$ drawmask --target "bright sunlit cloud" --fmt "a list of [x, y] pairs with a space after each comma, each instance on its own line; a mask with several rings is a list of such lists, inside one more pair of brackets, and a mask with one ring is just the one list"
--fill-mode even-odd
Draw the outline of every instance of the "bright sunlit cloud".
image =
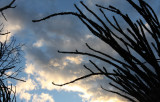
[[[100, 86], [96, 83], [96, 79], [104, 80], [103, 79], [103, 77], [99, 76], [95, 76], [87, 79], [83, 81], [79, 81], [75, 83], [61, 87], [55, 86], [50, 82], [63, 83], [67, 82], [76, 78], [76, 74], [74, 75], [70, 75], [70, 71], [66, 72], [64, 72], [62, 71], [66, 69], [66, 66], [61, 64], [57, 64], [62, 66], [53, 66], [56, 67], [64, 67], [63, 69], [59, 68], [57, 68], [54, 70], [49, 66], [51, 65], [46, 66], [45, 70], [44, 70], [40, 68], [39, 69], [38, 71], [35, 67], [41, 67], [33, 64], [27, 64], [25, 69], [26, 73], [27, 73], [33, 77], [33, 79], [30, 79], [28, 84], [31, 84], [31, 81], [34, 87], [31, 89], [25, 89], [28, 90], [34, 90], [37, 85], [40, 87], [40, 89], [55, 90], [59, 91], [63, 90], [69, 92], [78, 92], [80, 97], [81, 97], [83, 102], [119, 102], [127, 102], [125, 101], [121, 101], [120, 99], [112, 97], [113, 96], [105, 96], [106, 92], [100, 88]], [[28, 99], [27, 97], [26, 100], [29, 100], [31, 96], [29, 95], [30, 94], [25, 92], [27, 91], [21, 91], [25, 93], [23, 94], [22, 94], [21, 98], [24, 98], [23, 95], [28, 95]], [[65, 63], [71, 63], [67, 61], [65, 56], [61, 63], [67, 62]], [[33, 99], [37, 99], [34, 97], [39, 97], [41, 96], [34, 95]], [[36, 85], [34, 85], [34, 80], [39, 83], [37, 83]], [[71, 57], [71, 59], [75, 59], [79, 57]], [[58, 63], [58, 62], [59, 61], [55, 62]], [[69, 67], [68, 71], [70, 69]], [[77, 64], [76, 62], [75, 64]], [[57, 73], [58, 72], [60, 73]]]
[[55, 102], [53, 98], [52, 99], [52, 95], [51, 97], [50, 95], [45, 93], [41, 93], [40, 95], [35, 94], [34, 96], [33, 94], [33, 98], [32, 102]]

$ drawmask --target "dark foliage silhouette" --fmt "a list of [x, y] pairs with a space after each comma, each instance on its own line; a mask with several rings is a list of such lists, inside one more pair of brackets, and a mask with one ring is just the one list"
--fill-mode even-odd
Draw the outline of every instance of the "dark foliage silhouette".
[[[101, 86], [105, 90], [117, 94], [127, 99], [132, 102], [137, 102], [135, 101], [144, 102], [160, 102], [160, 67], [159, 63], [160, 59], [160, 24], [157, 16], [151, 6], [143, 0], [138, 0], [140, 4], [136, 4], [133, 0], [126, 0], [140, 15], [142, 19], [138, 19], [135, 23], [127, 14], [124, 14], [118, 9], [116, 7], [110, 6], [108, 8], [101, 5], [96, 5], [100, 12], [102, 13], [103, 17], [100, 17], [82, 2], [81, 3], [86, 10], [90, 13], [97, 19], [99, 23], [98, 23], [85, 15], [82, 10], [75, 5], [75, 7], [79, 12], [67, 12], [55, 13], [39, 20], [33, 20], [33, 22], [39, 22], [50, 18], [51, 17], [66, 15], [72, 15], [78, 17], [87, 27], [92, 33], [94, 35], [107, 44], [122, 58], [116, 58], [103, 52], [94, 49], [86, 43], [86, 46], [92, 51], [96, 53], [105, 56], [103, 57], [88, 52], [84, 52], [76, 50], [77, 51], [58, 51], [59, 53], [70, 54], [76, 54], [94, 57], [111, 65], [116, 68], [111, 73], [106, 70], [108, 69], [104, 67], [102, 68], [98, 67], [94, 62], [90, 60], [91, 64], [93, 64], [98, 71], [94, 71], [90, 68], [84, 65], [84, 66], [90, 73], [74, 80], [63, 84], [55, 84], [53, 81], [53, 85], [62, 86], [73, 83], [79, 80], [96, 75], [103, 75], [113, 81], [108, 84], [121, 91], [120, 92], [116, 91], [108, 90]], [[113, 18], [114, 23], [106, 17], [105, 11], [109, 11], [114, 13], [120, 16], [128, 26], [125, 32], [114, 15]], [[107, 26], [106, 23], [110, 24], [110, 26]], [[111, 26], [114, 30], [110, 28]], [[146, 36], [150, 36], [149, 38]]]
[[[3, 23], [1, 23], [0, 28], [0, 35], [1, 39], [0, 42], [0, 102], [16, 102], [16, 96], [15, 98], [16, 92], [15, 86], [14, 89], [12, 85], [13, 84], [9, 85], [7, 83], [8, 79], [12, 79], [21, 81], [25, 81], [24, 80], [18, 79], [17, 76], [20, 71], [21, 71], [21, 67], [17, 67], [19, 66], [18, 64], [22, 61], [20, 60], [21, 56], [21, 50], [22, 44], [18, 44], [17, 46], [15, 38], [11, 38], [11, 39], [9, 42], [7, 39], [7, 35], [11, 33], [9, 32], [5, 32], [4, 34], [3, 30], [4, 26]], [[4, 19], [7, 21], [7, 20], [3, 12], [8, 9], [10, 8], [14, 8], [17, 6], [12, 6], [15, 1], [16, 0], [12, 0], [9, 4], [5, 6], [0, 8], [0, 11]], [[2, 36], [6, 36], [6, 39], [3, 39], [6, 41], [2, 41]], [[7, 73], [10, 71], [12, 73]]]

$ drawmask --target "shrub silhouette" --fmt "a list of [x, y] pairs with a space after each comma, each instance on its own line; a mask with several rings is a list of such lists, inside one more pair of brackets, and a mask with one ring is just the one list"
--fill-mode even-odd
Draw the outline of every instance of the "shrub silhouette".
[[[136, 4], [133, 0], [125, 0], [141, 15], [142, 19], [138, 19], [135, 23], [127, 14], [124, 14], [118, 9], [116, 7], [110, 6], [108, 8], [101, 5], [96, 5], [100, 12], [102, 13], [103, 17], [101, 17], [89, 8], [82, 2], [81, 3], [85, 9], [95, 17], [98, 21], [98, 23], [85, 15], [82, 10], [75, 5], [75, 7], [79, 12], [62, 12], [53, 14], [38, 20], [33, 20], [33, 22], [39, 22], [56, 16], [71, 15], [76, 16], [92, 33], [94, 35], [111, 47], [123, 60], [121, 60], [98, 50], [94, 49], [86, 43], [86, 45], [91, 51], [95, 52], [104, 56], [104, 57], [99, 56], [88, 52], [78, 51], [79, 50], [73, 51], [58, 51], [59, 53], [70, 54], [76, 54], [93, 57], [105, 62], [111, 65], [116, 68], [111, 73], [106, 70], [108, 69], [104, 67], [102, 68], [98, 67], [94, 62], [90, 60], [91, 64], [93, 64], [97, 71], [93, 71], [92, 68], [88, 68], [88, 67], [84, 65], [85, 69], [90, 71], [90, 74], [83, 76], [69, 82], [62, 84], [55, 84], [53, 81], [53, 85], [62, 86], [73, 83], [79, 80], [96, 75], [103, 75], [108, 78], [112, 80], [109, 84], [115, 88], [121, 91], [121, 92], [114, 91], [105, 89], [102, 85], [102, 88], [105, 90], [119, 95], [127, 99], [132, 102], [137, 102], [135, 101], [144, 102], [160, 102], [160, 67], [159, 63], [160, 59], [160, 24], [157, 16], [151, 6], [143, 0], [138, 0], [140, 4]], [[124, 21], [124, 23], [128, 24], [127, 32], [125, 32], [114, 15], [113, 18], [114, 23], [106, 16], [105, 11], [110, 11], [121, 17]], [[106, 23], [110, 24], [110, 26], [107, 26]], [[114, 30], [110, 28], [112, 26]], [[150, 38], [146, 37], [150, 35]], [[121, 42], [121, 45], [118, 43]], [[113, 31], [116, 30], [116, 32]]]

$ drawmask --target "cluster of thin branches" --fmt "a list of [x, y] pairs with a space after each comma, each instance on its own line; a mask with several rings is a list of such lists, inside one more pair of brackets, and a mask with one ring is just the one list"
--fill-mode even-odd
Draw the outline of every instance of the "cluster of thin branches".
[[16, 102], [16, 96], [15, 98], [16, 92], [16, 88], [13, 88], [12, 84], [11, 86], [6, 86], [4, 83], [4, 81], [3, 83], [1, 79], [0, 81], [0, 94], [1, 96], [0, 101], [3, 102], [14, 102], [15, 101]]
[[[140, 15], [142, 19], [138, 19], [135, 23], [128, 15], [123, 13], [118, 9], [116, 7], [110, 6], [108, 8], [101, 5], [96, 5], [99, 9], [103, 16], [100, 17], [94, 12], [90, 9], [82, 2], [81, 3], [85, 9], [97, 19], [98, 23], [85, 15], [82, 10], [75, 5], [75, 7], [79, 12], [67, 12], [55, 13], [39, 20], [33, 20], [33, 22], [39, 22], [56, 16], [63, 15], [72, 15], [78, 17], [87, 27], [92, 33], [94, 35], [107, 44], [124, 60], [119, 59], [100, 51], [94, 49], [86, 43], [86, 45], [91, 51], [95, 52], [104, 56], [105, 57], [101, 57], [95, 54], [88, 52], [82, 52], [77, 50], [68, 52], [69, 51], [57, 51], [60, 53], [77, 54], [94, 57], [111, 65], [116, 68], [111, 73], [106, 70], [108, 69], [104, 67], [102, 68], [98, 67], [94, 62], [90, 60], [91, 64], [93, 64], [97, 71], [93, 71], [92, 69], [84, 65], [85, 68], [90, 71], [90, 74], [81, 77], [69, 82], [62, 84], [55, 84], [54, 81], [52, 85], [61, 86], [73, 83], [79, 80], [83, 80], [85, 78], [90, 77], [94, 75], [103, 75], [112, 80], [109, 84], [122, 92], [112, 91], [114, 90], [108, 90], [103, 87], [102, 88], [107, 91], [117, 94], [133, 102], [139, 101], [140, 102], [160, 102], [160, 67], [159, 63], [160, 57], [160, 24], [157, 16], [151, 6], [143, 0], [138, 0], [140, 4], [136, 4], [133, 0], [126, 0]], [[110, 21], [104, 11], [110, 11], [121, 17], [128, 26], [125, 30], [121, 26], [114, 15], [113, 18], [114, 23]], [[110, 24], [110, 26], [107, 26], [106, 23]], [[114, 30], [110, 28], [111, 26]]]
[[[6, 36], [6, 37], [5, 41], [0, 41], [0, 102], [11, 102], [16, 101], [16, 96], [15, 98], [16, 93], [15, 88], [13, 88], [12, 84], [10, 85], [8, 85], [9, 80], [7, 79], [12, 79], [21, 81], [25, 81], [24, 80], [18, 79], [17, 76], [20, 71], [21, 71], [21, 66], [20, 68], [19, 64], [21, 61], [21, 51], [22, 53], [21, 47], [24, 45], [20, 44], [16, 44], [16, 42], [15, 38], [11, 38], [9, 41], [7, 38], [7, 35], [11, 33], [9, 32], [7, 32], [3, 33], [4, 28], [3, 23], [0, 26], [1, 27], [0, 32], [0, 37], [5, 36]], [[0, 11], [4, 19], [7, 21], [6, 17], [4, 15], [3, 11], [4, 11], [10, 8], [14, 8], [17, 6], [12, 6], [15, 1], [16, 0], [12, 0], [9, 4], [5, 6], [0, 8]]]
[[6, 40], [6, 41], [2, 43], [1, 41], [0, 44], [0, 100], [3, 102], [11, 102], [16, 101], [15, 96], [15, 92], [16, 92], [12, 86], [11, 84], [11, 86], [7, 85], [8, 81], [8, 79], [12, 79], [20, 81], [23, 81], [24, 83], [24, 80], [18, 79], [17, 76], [20, 71], [21, 73], [21, 69], [22, 69], [19, 65], [20, 61], [21, 63], [20, 57], [21, 59], [21, 47], [24, 46], [20, 44], [16, 45], [16, 41], [13, 37], [11, 41], [10, 39], [10, 42]]

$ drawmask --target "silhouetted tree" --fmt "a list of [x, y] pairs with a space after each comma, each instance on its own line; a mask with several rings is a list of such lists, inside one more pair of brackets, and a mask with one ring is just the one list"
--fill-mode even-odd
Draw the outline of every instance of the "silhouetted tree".
[[[78, 12], [67, 12], [55, 13], [39, 20], [33, 20], [33, 22], [37, 22], [48, 19], [48, 18], [53, 17], [60, 15], [72, 15], [78, 17], [87, 27], [92, 33], [94, 35], [107, 44], [122, 58], [121, 60], [98, 50], [94, 49], [86, 43], [86, 45], [91, 51], [95, 52], [104, 56], [104, 58], [92, 53], [77, 51], [79, 50], [69, 52], [65, 51], [58, 51], [59, 53], [72, 54], [77, 54], [94, 57], [107, 63], [111, 65], [116, 68], [111, 73], [106, 70], [108, 69], [104, 67], [102, 68], [98, 67], [94, 62], [90, 60], [91, 64], [93, 64], [98, 71], [94, 71], [90, 68], [84, 65], [85, 68], [90, 71], [91, 74], [85, 75], [70, 82], [62, 84], [55, 84], [53, 81], [53, 85], [62, 86], [73, 83], [79, 80], [96, 75], [103, 75], [112, 80], [114, 82], [108, 83], [113, 87], [121, 91], [121, 92], [114, 91], [105, 89], [104, 87], [101, 87], [105, 90], [119, 95], [133, 102], [139, 101], [140, 102], [160, 102], [160, 67], [159, 63], [160, 59], [160, 24], [157, 16], [151, 6], [143, 0], [138, 0], [140, 4], [136, 4], [133, 0], [125, 0], [141, 15], [142, 19], [138, 19], [135, 23], [127, 14], [124, 14], [118, 9], [116, 7], [110, 6], [108, 8], [101, 5], [96, 5], [99, 9], [103, 16], [104, 17], [100, 17], [94, 12], [90, 9], [82, 2], [81, 3], [85, 9], [95, 17], [98, 21], [98, 23], [85, 15], [79, 7], [75, 6]], [[106, 10], [113, 12], [123, 18], [124, 22], [128, 25], [127, 32], [123, 29], [114, 15], [113, 18], [114, 23], [109, 20], [104, 11]], [[107, 26], [106, 23], [110, 24], [110, 26]], [[112, 26], [114, 30], [110, 28]], [[105, 18], [105, 20], [103, 19], [101, 18]], [[149, 36], [150, 38], [146, 37]]]
[[[10, 85], [7, 84], [8, 79], [12, 79], [21, 81], [25, 81], [17, 78], [16, 77], [21, 70], [21, 67], [18, 67], [21, 60], [20, 59], [22, 50], [21, 52], [21, 50], [22, 44], [16, 44], [16, 40], [13, 38], [12, 37], [10, 41], [7, 41], [7, 37], [5, 41], [0, 41], [0, 102], [11, 102], [16, 101], [15, 94], [16, 93], [15, 88], [12, 87], [12, 84]], [[4, 19], [7, 20], [5, 16], [4, 15], [3, 11], [4, 11], [10, 8], [14, 8], [17, 6], [12, 6], [15, 1], [16, 0], [12, 0], [9, 4], [5, 6], [0, 8], [0, 11]], [[0, 37], [2, 36], [6, 36], [11, 32], [7, 32], [3, 33], [3, 22], [0, 26]]]

